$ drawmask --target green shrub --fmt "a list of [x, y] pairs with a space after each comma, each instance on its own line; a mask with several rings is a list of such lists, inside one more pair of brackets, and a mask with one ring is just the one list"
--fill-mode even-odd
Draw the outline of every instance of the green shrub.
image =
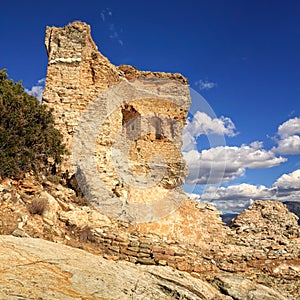
[[47, 110], [45, 106], [40, 104], [37, 98], [26, 93], [20, 82], [15, 83], [13, 80], [9, 79], [6, 70], [0, 70], [0, 175], [2, 178], [7, 177], [13, 177], [18, 178], [28, 171], [34, 171], [36, 174], [42, 172], [46, 173], [53, 169], [61, 163], [63, 155], [66, 154], [65, 146], [62, 142], [62, 136], [55, 127], [51, 111]]

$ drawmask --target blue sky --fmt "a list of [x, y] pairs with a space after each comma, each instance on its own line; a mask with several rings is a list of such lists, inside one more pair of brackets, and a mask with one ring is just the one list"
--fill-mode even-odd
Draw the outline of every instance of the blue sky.
[[[198, 122], [195, 118], [190, 120], [190, 132], [197, 143], [192, 154], [191, 149], [185, 151], [191, 165], [198, 172], [189, 180], [193, 184], [190, 192], [196, 193], [205, 190], [202, 200], [215, 202], [224, 211], [238, 211], [253, 199], [300, 200], [300, 54], [300, 3], [296, 1], [183, 1], [58, 1], [54, 0], [48, 3], [27, 0], [29, 1], [6, 1], [1, 4], [0, 21], [0, 68], [7, 68], [11, 79], [20, 80], [30, 90], [35, 86], [36, 91], [40, 92], [38, 80], [46, 77], [47, 57], [44, 45], [45, 26], [64, 26], [73, 20], [81, 20], [91, 24], [93, 37], [101, 52], [105, 55], [116, 65], [127, 64], [133, 65], [142, 70], [180, 72], [188, 78], [191, 88], [202, 95], [211, 107], [215, 115], [203, 123], [204, 118], [200, 114]], [[212, 161], [213, 175], [217, 177], [219, 157], [226, 158], [226, 164], [223, 176], [216, 185], [210, 186], [205, 178], [197, 183], [197, 178], [204, 169], [197, 170], [197, 163]], [[207, 148], [206, 137], [199, 127], [208, 129], [211, 134], [224, 136], [227, 146], [207, 152], [202, 152]], [[196, 97], [194, 103], [194, 113], [199, 109]]]

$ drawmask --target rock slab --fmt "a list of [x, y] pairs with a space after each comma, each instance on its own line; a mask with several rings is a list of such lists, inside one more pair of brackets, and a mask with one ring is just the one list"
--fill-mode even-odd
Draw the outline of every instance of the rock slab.
[[233, 299], [273, 300], [278, 299], [282, 300], [286, 299], [274, 290], [260, 284], [254, 283], [239, 276], [220, 277], [216, 279], [216, 285], [220, 290], [201, 280], [194, 278], [186, 272], [181, 272], [168, 267], [135, 265], [124, 261], [114, 262], [81, 250], [39, 239], [27, 238], [18, 238], [10, 236], [0, 236], [1, 245], [0, 252], [0, 295], [1, 299], [54, 299], [58, 300], [79, 299], [89, 300], [96, 299], [185, 299], [193, 300], [200, 299], [226, 300]]

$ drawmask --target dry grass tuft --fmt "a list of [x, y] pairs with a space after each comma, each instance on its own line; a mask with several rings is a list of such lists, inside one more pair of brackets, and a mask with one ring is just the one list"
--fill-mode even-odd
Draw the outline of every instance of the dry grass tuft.
[[37, 198], [39, 199], [34, 199], [29, 206], [29, 211], [31, 214], [35, 214], [42, 215], [46, 208], [48, 204], [48, 203], [47, 199], [43, 198]]

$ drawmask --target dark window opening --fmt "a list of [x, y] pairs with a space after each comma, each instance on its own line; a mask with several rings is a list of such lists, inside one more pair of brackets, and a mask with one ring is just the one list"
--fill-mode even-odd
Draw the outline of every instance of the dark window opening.
[[153, 117], [151, 121], [151, 125], [153, 126], [155, 134], [155, 138], [158, 139], [163, 139], [164, 136], [163, 135], [162, 123], [161, 119], [157, 117]]
[[126, 137], [131, 140], [136, 140], [140, 137], [141, 131], [141, 116], [139, 112], [131, 105], [125, 104], [123, 108], [122, 109], [122, 125], [126, 132]]

